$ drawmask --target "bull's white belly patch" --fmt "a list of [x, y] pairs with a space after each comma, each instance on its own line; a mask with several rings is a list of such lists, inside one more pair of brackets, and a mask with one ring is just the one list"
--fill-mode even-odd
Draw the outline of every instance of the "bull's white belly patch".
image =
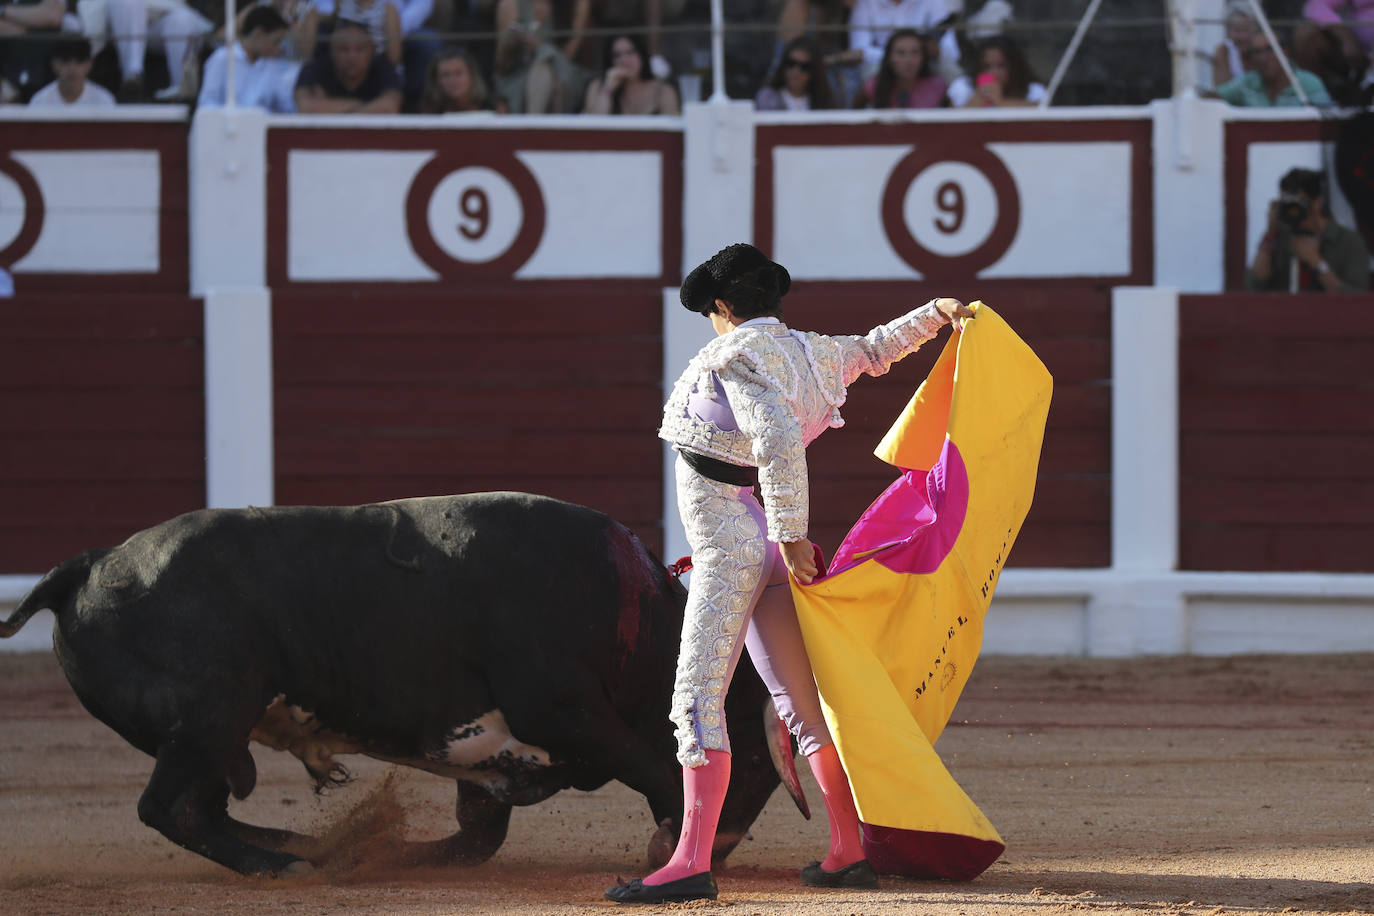
[[444, 746], [437, 756], [439, 762], [458, 767], [507, 773], [537, 767], [550, 766], [550, 756], [546, 750], [520, 741], [513, 736], [501, 711], [494, 709], [465, 724], [455, 727], [450, 733]]

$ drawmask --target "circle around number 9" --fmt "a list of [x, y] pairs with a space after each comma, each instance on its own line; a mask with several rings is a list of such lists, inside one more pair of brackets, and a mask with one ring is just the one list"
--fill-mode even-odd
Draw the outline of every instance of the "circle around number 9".
[[958, 257], [976, 250], [991, 234], [997, 218], [997, 195], [986, 176], [969, 164], [961, 162], [943, 162], [930, 165], [910, 183], [903, 202], [903, 217], [907, 227], [917, 242], [934, 254], [946, 257]]
[[470, 166], [457, 169], [439, 181], [428, 201], [427, 214], [429, 229], [436, 244], [450, 257], [466, 263], [482, 263], [494, 260], [509, 250], [519, 235], [525, 216], [520, 194], [510, 181], [494, 169], [482, 166]]
[[18, 238], [23, 227], [27, 204], [23, 190], [11, 176], [0, 172], [0, 250], [6, 249]]
[[888, 177], [881, 204], [882, 227], [895, 252], [926, 279], [947, 281], [972, 278], [998, 261], [1007, 251], [1018, 234], [1020, 222], [1020, 199], [1015, 181], [1002, 159], [983, 145], [957, 148], [917, 147], [896, 164]]
[[41, 233], [45, 211], [42, 193], [32, 174], [12, 158], [0, 153], [0, 266], [11, 267], [32, 249]]

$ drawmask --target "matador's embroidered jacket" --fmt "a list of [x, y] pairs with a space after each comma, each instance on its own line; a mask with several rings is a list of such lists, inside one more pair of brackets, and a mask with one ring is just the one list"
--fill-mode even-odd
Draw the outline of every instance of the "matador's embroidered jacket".
[[[902, 317], [877, 327], [864, 336], [834, 336], [791, 330], [781, 323], [747, 323], [707, 343], [687, 365], [665, 404], [660, 437], [678, 447], [737, 465], [757, 467], [770, 541], [789, 542], [806, 537], [809, 524], [809, 500], [805, 448], [827, 428], [843, 426], [839, 410], [846, 400], [847, 388], [861, 373], [878, 376], [935, 335], [947, 321], [931, 301]], [[739, 428], [726, 429], [688, 410], [693, 396], [718, 400], [717, 381], [723, 389]]]

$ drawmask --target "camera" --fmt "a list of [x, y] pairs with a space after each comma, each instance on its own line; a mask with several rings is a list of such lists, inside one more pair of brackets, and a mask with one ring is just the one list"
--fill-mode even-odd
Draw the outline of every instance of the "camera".
[[1276, 202], [1276, 217], [1279, 224], [1295, 234], [1301, 232], [1300, 225], [1309, 215], [1312, 203], [1319, 198], [1325, 199], [1325, 189], [1324, 176], [1318, 171], [1301, 168], [1292, 168], [1279, 181], [1280, 194]]
[[1310, 205], [1307, 199], [1301, 194], [1287, 193], [1282, 193], [1277, 200], [1277, 219], [1279, 223], [1293, 233], [1299, 232], [1301, 223], [1305, 220], [1309, 213]]

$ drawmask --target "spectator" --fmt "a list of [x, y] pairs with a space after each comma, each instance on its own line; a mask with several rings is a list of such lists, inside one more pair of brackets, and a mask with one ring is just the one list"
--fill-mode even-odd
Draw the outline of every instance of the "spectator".
[[394, 67], [377, 55], [367, 25], [340, 18], [335, 24], [330, 40], [328, 57], [315, 57], [303, 65], [295, 86], [294, 99], [297, 110], [302, 113], [398, 113], [402, 102], [401, 83]]
[[0, 3], [0, 101], [18, 100], [26, 103], [39, 88], [51, 80], [50, 61], [50, 40], [56, 37], [61, 27], [66, 8], [64, 0], [11, 0]]
[[313, 45], [322, 23], [332, 23], [340, 19], [363, 24], [372, 38], [376, 52], [386, 58], [394, 66], [401, 67], [403, 56], [402, 38], [403, 34], [399, 8], [393, 0], [336, 0], [315, 0], [305, 14], [306, 24], [302, 30], [307, 42]]
[[[249, 13], [244, 19], [241, 34], [233, 49], [235, 61], [235, 103], [242, 107], [258, 107], [274, 113], [295, 113], [293, 90], [301, 65], [282, 59], [282, 46], [289, 26], [273, 6], [258, 5], [250, 8]], [[226, 104], [227, 86], [227, 66], [230, 50], [223, 47], [216, 50], [205, 63], [202, 86], [197, 103], [202, 107], [221, 107]]]
[[39, 90], [29, 101], [30, 107], [87, 108], [110, 108], [115, 106], [115, 100], [110, 91], [88, 80], [92, 64], [91, 44], [85, 37], [71, 36], [59, 40], [54, 43], [51, 54], [52, 67], [56, 75], [56, 80]]
[[675, 21], [681, 17], [688, 0], [594, 0], [593, 12], [597, 22], [603, 26], [634, 27], [644, 26], [646, 33], [646, 48], [651, 73], [658, 79], [668, 80], [672, 73], [672, 66], [662, 54], [661, 43], [661, 27], [664, 21]]
[[[1252, 36], [1245, 58], [1251, 69], [1232, 81], [1217, 87], [1216, 94], [1230, 104], [1243, 107], [1286, 107], [1301, 106], [1303, 102], [1291, 85], [1275, 50], [1271, 46], [1266, 36], [1261, 32]], [[1294, 74], [1310, 104], [1318, 106], [1331, 105], [1331, 99], [1321, 81], [1314, 74], [1302, 69], [1295, 69]]]
[[[496, 0], [450, 0], [437, 4], [431, 17], [426, 21], [428, 29], [432, 29], [435, 35], [434, 55], [445, 49], [445, 40], [440, 37], [455, 33], [474, 33], [463, 41], [463, 46], [476, 64], [476, 71], [487, 80], [489, 89], [494, 68], [494, 55], [496, 40], [494, 23]], [[489, 96], [489, 101], [494, 109], [497, 98], [493, 91]], [[403, 15], [403, 27], [408, 19]]]
[[847, 35], [837, 27], [847, 26], [854, 0], [784, 0], [779, 17], [777, 42], [774, 52], [774, 71], [783, 58], [786, 49], [793, 40], [804, 36], [810, 38], [829, 79], [832, 97], [844, 105], [855, 97], [862, 84], [860, 69], [864, 59], [862, 50], [850, 47]]
[[1046, 89], [1034, 76], [1018, 43], [1008, 36], [993, 36], [980, 43], [976, 52], [977, 68], [974, 79], [965, 76], [955, 80], [950, 86], [948, 96], [953, 107], [1027, 107], [1036, 105], [1045, 98]]
[[213, 29], [212, 23], [181, 0], [105, 0], [103, 18], [99, 13], [100, 4], [95, 5], [94, 22], [88, 21], [86, 12], [81, 13], [89, 35], [112, 35], [123, 79], [119, 95], [119, 101], [132, 102], [146, 101], [149, 97], [144, 74], [145, 55], [148, 48], [161, 49], [166, 57], [169, 83], [152, 96], [163, 101], [185, 98], [194, 88], [198, 73], [200, 39]]
[[314, 8], [309, 0], [257, 0], [257, 3], [248, 3], [242, 6], [236, 17], [236, 29], [239, 34], [244, 34], [247, 17], [256, 9], [263, 7], [271, 8], [279, 14], [287, 26], [287, 34], [282, 43], [282, 57], [297, 61], [307, 59], [314, 55], [316, 35], [313, 30], [317, 25], [317, 16], [313, 20], [310, 15]]
[[948, 85], [942, 77], [933, 73], [925, 42], [916, 31], [908, 29], [898, 29], [891, 33], [877, 75], [866, 81], [854, 101], [854, 108], [937, 108], [944, 103]]
[[[865, 80], [876, 75], [883, 60], [892, 29], [905, 28], [928, 33], [953, 18], [946, 0], [856, 0], [850, 18], [850, 48], [863, 52], [862, 76]], [[951, 46], [954, 39], [949, 35]], [[946, 39], [941, 38], [942, 46]]]
[[505, 100], [512, 113], [561, 113], [577, 110], [590, 74], [575, 61], [584, 49], [585, 31], [591, 23], [591, 0], [573, 0], [570, 36], [561, 46], [553, 43], [554, 9], [552, 0], [499, 0], [496, 10], [497, 42], [494, 81], [497, 94]]
[[1374, 0], [1307, 0], [1302, 13], [1308, 21], [1298, 26], [1294, 34], [1294, 56], [1299, 66], [1317, 75], [1329, 90], [1329, 94], [1343, 105], [1358, 105], [1361, 89], [1369, 83], [1365, 75], [1369, 69], [1371, 48], [1374, 48]]
[[1322, 173], [1295, 167], [1280, 180], [1280, 197], [1269, 204], [1267, 232], [1261, 240], [1246, 279], [1247, 288], [1254, 290], [1348, 292], [1368, 289], [1370, 282], [1370, 258], [1363, 239], [1358, 232], [1341, 226], [1332, 219]]
[[804, 36], [792, 40], [786, 45], [780, 62], [767, 85], [760, 89], [755, 98], [756, 109], [763, 111], [800, 111], [833, 109], [835, 105], [825, 65], [814, 42]]
[[645, 46], [638, 36], [619, 35], [612, 38], [606, 49], [606, 70], [604, 78], [594, 79], [587, 91], [584, 111], [589, 114], [633, 114], [638, 115], [679, 114], [681, 109], [677, 93], [671, 84], [653, 75]]
[[314, 46], [314, 36], [324, 19], [331, 23], [338, 17], [367, 23], [377, 44], [377, 50], [401, 70], [404, 81], [404, 99], [408, 110], [415, 110], [423, 90], [430, 60], [443, 49], [443, 42], [435, 32], [424, 27], [434, 9], [433, 0], [314, 0], [302, 31], [305, 40]]
[[1248, 69], [1245, 65], [1243, 51], [1248, 48], [1252, 38], [1260, 29], [1248, 5], [1242, 0], [1233, 0], [1228, 6], [1225, 24], [1226, 31], [1224, 40], [1215, 48], [1212, 58], [1212, 85], [1218, 87], [1239, 77]]
[[420, 104], [420, 111], [424, 113], [444, 113], [477, 112], [489, 109], [487, 86], [472, 55], [462, 48], [448, 48], [431, 59]]

